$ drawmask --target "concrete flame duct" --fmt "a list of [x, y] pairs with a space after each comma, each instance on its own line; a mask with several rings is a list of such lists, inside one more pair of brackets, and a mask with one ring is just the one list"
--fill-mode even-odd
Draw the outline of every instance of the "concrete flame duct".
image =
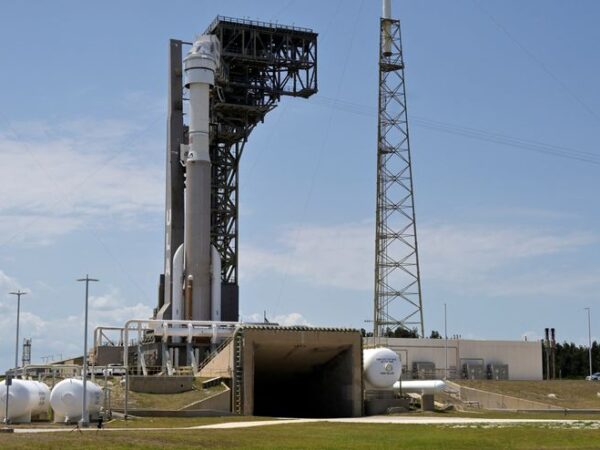
[[267, 327], [252, 325], [242, 325], [235, 333], [231, 343], [222, 351], [224, 358], [217, 357], [201, 371], [200, 375], [229, 373], [232, 380], [232, 412], [245, 415], [301, 417], [356, 417], [362, 414], [363, 393], [362, 386], [362, 342], [360, 332], [356, 330], [328, 328], [286, 327]]

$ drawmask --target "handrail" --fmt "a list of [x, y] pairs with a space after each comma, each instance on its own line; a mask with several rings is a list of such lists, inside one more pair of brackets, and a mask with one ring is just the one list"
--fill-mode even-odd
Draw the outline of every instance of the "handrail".
[[292, 31], [297, 31], [307, 33], [315, 33], [312, 29], [303, 27], [299, 27], [287, 25], [281, 25], [277, 23], [268, 22], [251, 20], [247, 19], [242, 19], [225, 16], [217, 16], [213, 21], [207, 28], [204, 34], [208, 34], [215, 29], [217, 24], [222, 21], [225, 22], [268, 28], [289, 30]]

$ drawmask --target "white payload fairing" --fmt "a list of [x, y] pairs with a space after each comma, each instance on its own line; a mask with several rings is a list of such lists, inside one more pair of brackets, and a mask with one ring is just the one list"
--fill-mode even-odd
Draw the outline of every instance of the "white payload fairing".
[[221, 317], [221, 262], [219, 253], [211, 244], [211, 165], [209, 149], [210, 143], [210, 101], [211, 89], [215, 82], [215, 76], [220, 64], [220, 44], [215, 35], [201, 35], [195, 42], [184, 60], [185, 84], [189, 91], [189, 145], [183, 147], [182, 161], [186, 168], [185, 191], [185, 211], [184, 242], [175, 252], [173, 260], [173, 288], [172, 319], [177, 320], [210, 320], [219, 321]]

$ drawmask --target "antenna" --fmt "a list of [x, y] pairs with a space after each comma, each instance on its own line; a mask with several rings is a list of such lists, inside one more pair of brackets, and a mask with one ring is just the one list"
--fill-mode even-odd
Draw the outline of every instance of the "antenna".
[[383, 0], [383, 16], [380, 20], [379, 87], [377, 166], [376, 249], [374, 307], [374, 337], [381, 337], [400, 328], [409, 331], [416, 328], [420, 336], [424, 337], [423, 314], [413, 189], [412, 168], [407, 116], [405, 84], [400, 21], [391, 17], [391, 0]]

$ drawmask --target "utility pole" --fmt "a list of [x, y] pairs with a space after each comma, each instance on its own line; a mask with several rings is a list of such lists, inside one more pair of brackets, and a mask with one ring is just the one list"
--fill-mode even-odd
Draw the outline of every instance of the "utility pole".
[[383, 0], [383, 12], [380, 22], [378, 125], [377, 160], [376, 234], [375, 243], [374, 327], [373, 332], [375, 339], [384, 334], [388, 327], [392, 332], [399, 328], [410, 331], [416, 328], [420, 337], [424, 337], [424, 327], [417, 236], [413, 190], [412, 167], [406, 101], [403, 54], [401, 38], [400, 21], [392, 18], [391, 0]]
[[589, 350], [588, 348], [589, 356], [589, 373], [590, 377], [591, 377], [593, 373], [592, 362], [592, 352], [591, 331], [591, 308], [586, 306], [585, 310], [587, 310], [588, 322], [588, 334]]
[[86, 389], [87, 373], [88, 364], [87, 359], [87, 345], [88, 323], [88, 304], [89, 282], [97, 282], [100, 280], [91, 278], [86, 274], [85, 278], [76, 280], [79, 282], [85, 282], [86, 286], [85, 291], [85, 297], [84, 342], [83, 367], [82, 379], [83, 383], [82, 417], [80, 423], [81, 427], [89, 427], [89, 417], [87, 409], [87, 391]]
[[545, 351], [545, 355], [546, 379], [550, 381], [550, 347], [549, 328], [545, 328], [545, 338], [543, 342], [543, 347]]
[[20, 302], [21, 296], [28, 294], [20, 290], [15, 291], [17, 292], [10, 292], [11, 295], [17, 296], [17, 311], [16, 334], [15, 357], [15, 375], [16, 377], [18, 367], [19, 367], [18, 363], [19, 345], [19, 333], [20, 311]]
[[447, 324], [447, 306], [445, 302], [444, 304], [444, 326], [445, 348], [445, 374], [444, 379], [448, 379], [448, 345]]

